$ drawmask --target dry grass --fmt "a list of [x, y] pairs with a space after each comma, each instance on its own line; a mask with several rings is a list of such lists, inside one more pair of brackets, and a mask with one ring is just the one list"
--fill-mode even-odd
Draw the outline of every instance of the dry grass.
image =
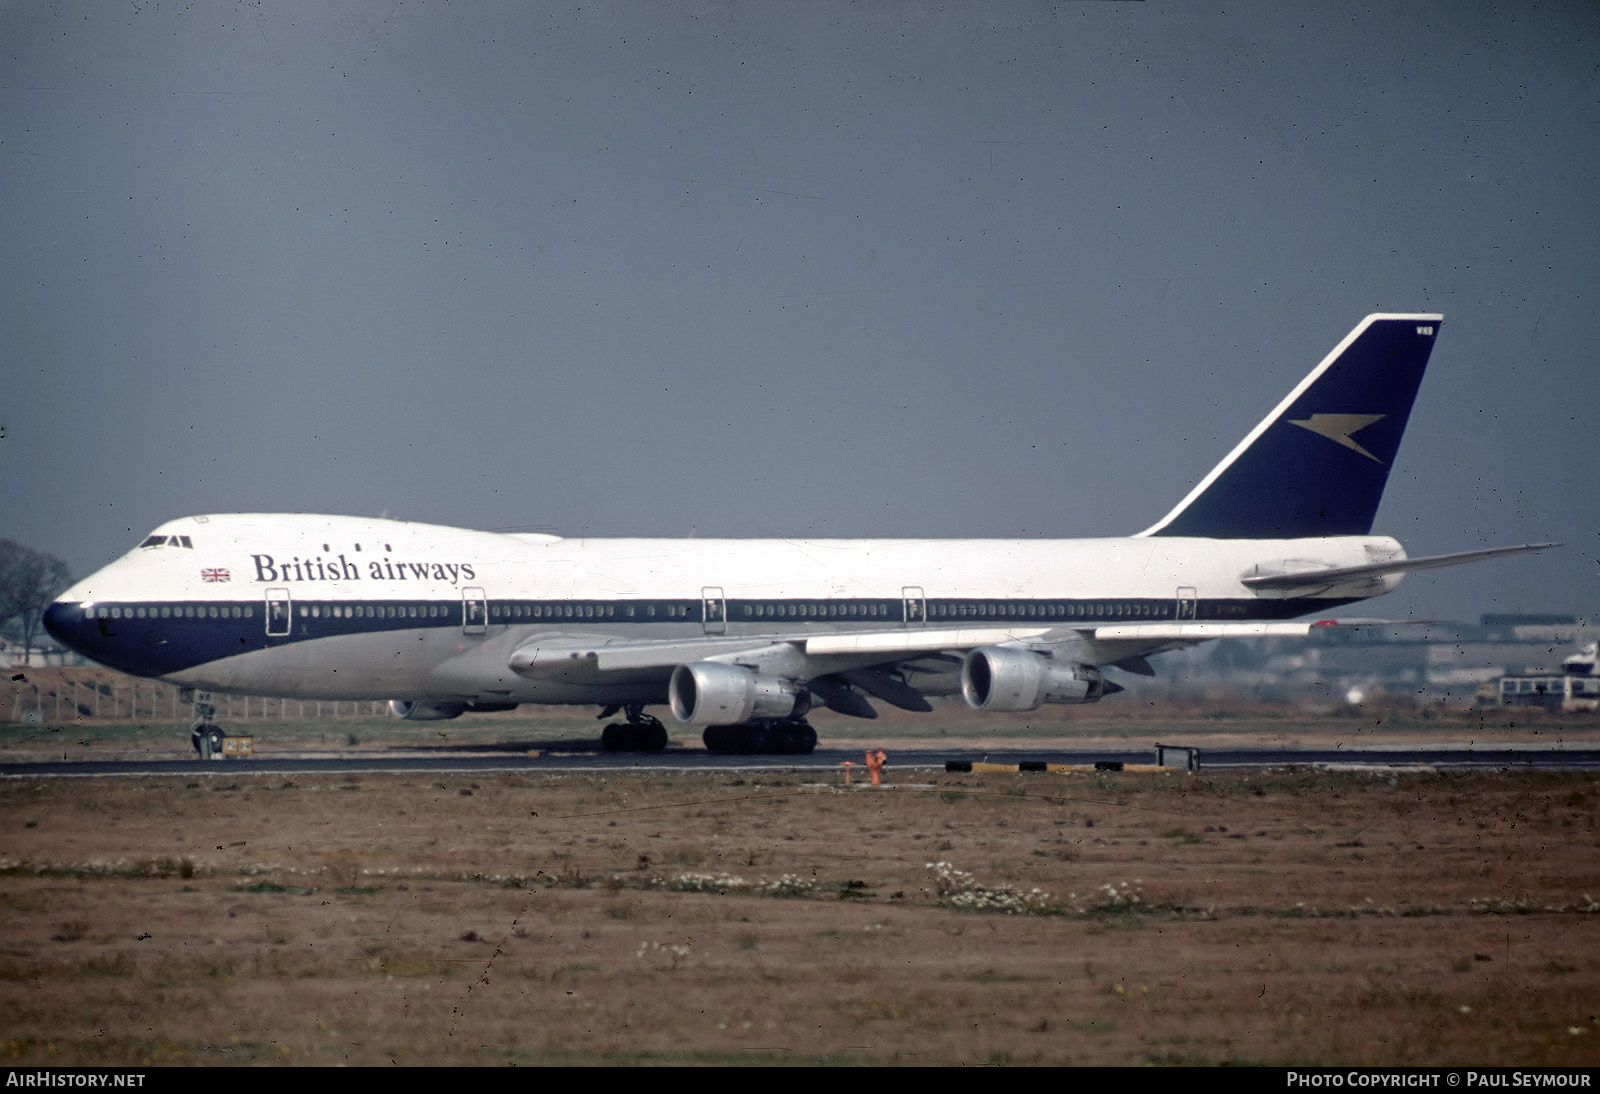
[[[1600, 1059], [1599, 778], [1584, 774], [947, 775], [882, 791], [720, 775], [319, 776], [287, 780], [232, 772], [189, 779], [10, 780], [0, 785], [0, 1038], [11, 1064], [963, 1064], [1314, 1063], [1595, 1065]], [[1022, 915], [998, 911], [1023, 894]]]

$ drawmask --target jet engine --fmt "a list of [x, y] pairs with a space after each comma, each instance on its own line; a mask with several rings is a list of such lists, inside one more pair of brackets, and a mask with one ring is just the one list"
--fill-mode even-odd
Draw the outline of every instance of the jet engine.
[[392, 700], [389, 704], [391, 716], [405, 720], [418, 721], [447, 720], [456, 718], [467, 712], [495, 712], [516, 709], [517, 703], [465, 703], [450, 701], [420, 700]]
[[462, 703], [421, 700], [392, 700], [389, 704], [391, 716], [402, 719], [416, 721], [446, 720], [457, 718], [466, 711], [466, 705]]
[[802, 715], [809, 707], [809, 696], [794, 682], [782, 678], [758, 675], [742, 666], [703, 661], [680, 665], [673, 671], [668, 690], [672, 710], [679, 723], [702, 725], [724, 725], [741, 723], [754, 719], [783, 719]]
[[963, 662], [961, 676], [963, 694], [968, 704], [975, 709], [998, 712], [1031, 711], [1046, 703], [1091, 703], [1099, 700], [1106, 690], [1105, 680], [1097, 669], [1081, 664], [1057, 662], [1046, 656], [1028, 650], [1008, 647], [987, 647], [970, 651]]

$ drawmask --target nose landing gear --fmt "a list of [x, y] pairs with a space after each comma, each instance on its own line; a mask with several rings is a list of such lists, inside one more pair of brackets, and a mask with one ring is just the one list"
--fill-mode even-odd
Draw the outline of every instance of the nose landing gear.
[[194, 720], [191, 725], [191, 742], [198, 756], [203, 761], [223, 759], [223, 730], [213, 722], [216, 711], [210, 692], [197, 690], [190, 693], [193, 701]]

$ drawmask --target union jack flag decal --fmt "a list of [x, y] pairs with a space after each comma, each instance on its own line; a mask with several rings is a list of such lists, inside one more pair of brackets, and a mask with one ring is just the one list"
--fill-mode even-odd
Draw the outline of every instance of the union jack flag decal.
[[201, 570], [201, 577], [204, 582], [227, 582], [231, 580], [230, 570], [223, 568], [205, 568]]

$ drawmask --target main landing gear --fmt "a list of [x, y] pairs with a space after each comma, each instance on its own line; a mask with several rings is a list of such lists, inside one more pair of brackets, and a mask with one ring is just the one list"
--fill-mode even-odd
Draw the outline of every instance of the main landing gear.
[[609, 718], [621, 709], [628, 720], [624, 723], [613, 723], [606, 726], [602, 734], [602, 747], [608, 751], [631, 752], [659, 752], [666, 748], [668, 741], [667, 732], [662, 722], [653, 716], [643, 713], [643, 704], [629, 704], [625, 708], [617, 705], [607, 706], [598, 717]]
[[[817, 745], [817, 733], [803, 718], [761, 720], [737, 724], [706, 727], [702, 736], [707, 751], [716, 754], [809, 755]], [[606, 725], [601, 738], [602, 748], [612, 752], [659, 752], [666, 748], [668, 741], [666, 728], [660, 720], [643, 712], [643, 704], [608, 705], [599, 716], [602, 720], [622, 711], [627, 721]]]
[[806, 755], [813, 751], [817, 743], [817, 733], [803, 718], [782, 720], [766, 720], [729, 725], [707, 727], [702, 736], [707, 751], [717, 754], [753, 754]]

